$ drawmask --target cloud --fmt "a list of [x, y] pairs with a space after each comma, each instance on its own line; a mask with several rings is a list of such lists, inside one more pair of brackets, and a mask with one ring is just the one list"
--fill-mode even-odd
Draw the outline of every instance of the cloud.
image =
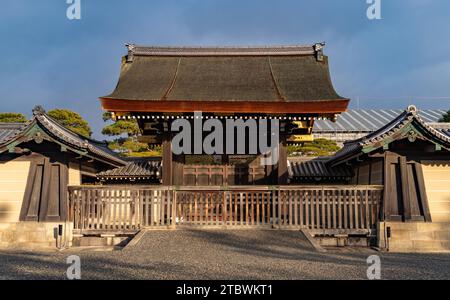
[[[366, 0], [337, 1], [333, 0], [286, 0], [276, 1], [254, 0], [233, 1], [227, 0], [167, 0], [163, 1], [111, 0], [82, 1], [82, 21], [68, 21], [65, 16], [66, 4], [64, 0], [9, 0], [2, 4], [0, 23], [0, 37], [2, 41], [0, 71], [1, 111], [17, 111], [29, 114], [34, 104], [42, 104], [49, 109], [57, 107], [69, 108], [80, 112], [91, 124], [98, 138], [103, 138], [99, 133], [103, 124], [98, 97], [110, 93], [117, 83], [121, 56], [125, 53], [124, 42], [154, 45], [239, 45], [300, 44], [327, 41], [326, 54], [330, 56], [331, 71], [334, 85], [341, 95], [354, 98], [360, 96], [363, 107], [384, 106], [404, 106], [412, 96], [450, 96], [450, 87], [447, 83], [450, 67], [447, 57], [450, 50], [450, 21], [448, 15], [450, 4], [449, 0], [383, 0], [382, 21], [369, 21], [366, 17]], [[449, 102], [421, 101], [421, 107], [450, 106]], [[400, 101], [372, 101], [373, 97], [387, 98], [392, 97], [405, 97]]]

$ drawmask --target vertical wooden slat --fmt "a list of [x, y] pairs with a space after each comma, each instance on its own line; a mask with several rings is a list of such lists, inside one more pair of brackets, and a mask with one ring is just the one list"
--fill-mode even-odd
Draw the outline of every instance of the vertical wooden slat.
[[342, 190], [338, 190], [338, 224], [338, 228], [341, 229], [343, 228], [343, 211], [344, 207], [343, 196], [343, 192]]
[[256, 194], [256, 225], [260, 225], [261, 224], [260, 219], [260, 207], [261, 205], [260, 198], [261, 200], [262, 201], [264, 193], [262, 192]]
[[276, 190], [276, 192], [278, 204], [277, 220], [277, 223], [280, 227], [282, 224], [282, 216], [283, 210], [282, 212], [283, 204], [283, 198], [281, 193], [280, 190]]
[[155, 226], [156, 224], [155, 215], [156, 217], [156, 204], [157, 198], [156, 191], [150, 190], [148, 193], [148, 203], [149, 215], [150, 226]]
[[294, 215], [292, 209], [292, 194], [293, 192], [291, 191], [286, 192], [288, 193], [289, 201], [289, 217], [288, 215], [289, 222], [289, 226], [293, 226], [294, 224], [294, 219], [293, 221]]
[[242, 227], [244, 220], [244, 215], [243, 211], [244, 207], [243, 198], [243, 193], [239, 193], [239, 203], [240, 209], [239, 214], [240, 224]]
[[298, 199], [300, 191], [294, 191], [293, 198], [294, 196], [294, 225], [297, 226], [299, 225], [298, 214], [299, 209], [298, 200], [300, 199]]
[[197, 193], [194, 193], [194, 224], [197, 225], [198, 225], [198, 208], [197, 197]]
[[336, 229], [337, 227], [337, 221], [336, 210], [338, 193], [337, 193], [338, 191], [333, 189], [332, 192], [332, 221], [332, 228]]
[[353, 202], [354, 196], [354, 190], [350, 190], [349, 193], [349, 208], [350, 224], [349, 223], [350, 229], [353, 229], [354, 227], [354, 210], [353, 205], [354, 207], [354, 200]]
[[370, 223], [369, 206], [369, 191], [367, 187], [365, 190], [365, 207], [364, 205], [365, 211], [365, 229], [370, 229]]
[[348, 229], [349, 220], [348, 211], [349, 205], [348, 200], [348, 196], [349, 192], [348, 190], [344, 190], [343, 193], [344, 202], [343, 206], [344, 210], [344, 217], [343, 215], [344, 221], [344, 227], [342, 228]]
[[314, 229], [315, 227], [316, 222], [315, 221], [315, 206], [316, 198], [315, 191], [313, 190], [310, 191], [310, 196], [311, 216], [311, 228]]
[[305, 224], [304, 223], [304, 195], [305, 195], [303, 191], [298, 191], [298, 196], [299, 214], [299, 224], [302, 228]]
[[359, 196], [360, 198], [360, 194], [359, 190], [355, 189], [354, 191], [353, 189], [354, 197], [354, 205], [355, 219], [354, 228], [357, 229], [359, 228], [359, 215], [360, 208], [359, 210], [360, 202], [361, 201], [358, 201]]
[[261, 225], [265, 225], [266, 223], [266, 205], [267, 193], [262, 193], [261, 196]]
[[333, 198], [332, 197], [331, 191], [327, 190], [326, 193], [327, 212], [327, 226], [326, 228], [330, 229], [334, 227], [332, 227], [331, 218], [331, 207]]
[[251, 211], [250, 215], [251, 221], [251, 225], [255, 225], [255, 214], [254, 197], [255, 193], [251, 192], [250, 195], [250, 199], [251, 203], [250, 207]]
[[311, 207], [310, 198], [310, 192], [308, 191], [306, 191], [305, 198], [305, 213], [306, 227], [312, 229], [313, 227], [312, 223], [310, 220], [310, 211]]
[[327, 199], [324, 188], [323, 186], [320, 191], [321, 209], [321, 228], [324, 229], [326, 228], [326, 208], [325, 210], [326, 204], [326, 197]]
[[86, 196], [87, 196], [86, 200], [87, 204], [87, 213], [86, 228], [89, 229], [93, 229], [91, 228], [92, 220], [91, 222], [92, 216], [92, 208], [91, 191], [89, 190], [87, 190]]
[[223, 210], [221, 211], [221, 205], [223, 209], [223, 207], [221, 204], [222, 203], [221, 198], [221, 194], [220, 192], [218, 193], [214, 193], [213, 201], [215, 201], [212, 203], [215, 203], [215, 209], [216, 209], [214, 214], [216, 223], [215, 221], [216, 226], [223, 225], [224, 225], [224, 216], [225, 214]]

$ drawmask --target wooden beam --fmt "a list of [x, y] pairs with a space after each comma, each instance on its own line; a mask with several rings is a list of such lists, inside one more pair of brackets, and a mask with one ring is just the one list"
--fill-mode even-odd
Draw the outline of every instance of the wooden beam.
[[101, 103], [104, 110], [114, 112], [137, 112], [160, 113], [192, 113], [196, 111], [200, 111], [206, 113], [247, 113], [270, 114], [312, 114], [341, 113], [346, 111], [349, 103], [348, 99], [327, 100], [319, 101], [276, 102], [256, 101], [193, 101], [185, 100], [181, 101], [173, 100], [168, 101], [154, 100], [131, 100], [104, 98], [100, 98]]
[[400, 168], [401, 186], [402, 194], [403, 208], [403, 212], [402, 212], [404, 220], [407, 221], [411, 220], [412, 216], [411, 204], [410, 199], [411, 199], [409, 191], [409, 184], [412, 184], [408, 175], [406, 158], [404, 156], [400, 156], [399, 158]]
[[168, 186], [172, 185], [172, 148], [171, 137], [170, 133], [164, 133], [162, 139], [163, 139], [162, 146], [163, 150], [162, 165], [162, 184]]
[[385, 153], [384, 164], [384, 193], [383, 200], [384, 220], [389, 221], [402, 221], [402, 218], [399, 213], [398, 203], [397, 182], [397, 178], [398, 174], [394, 171], [393, 173], [392, 165], [398, 164], [398, 156], [393, 153], [389, 151]]
[[278, 184], [280, 185], [284, 185], [288, 184], [288, 179], [287, 148], [287, 140], [286, 135], [282, 133], [281, 135], [280, 133], [279, 153], [278, 168]]

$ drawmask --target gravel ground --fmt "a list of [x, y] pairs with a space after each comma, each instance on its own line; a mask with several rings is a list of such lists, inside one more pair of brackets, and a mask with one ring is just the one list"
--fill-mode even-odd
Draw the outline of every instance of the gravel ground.
[[247, 231], [229, 230], [225, 231], [213, 230], [179, 230], [177, 231], [152, 231], [147, 233], [137, 245], [122, 251], [87, 251], [43, 252], [35, 253], [12, 251], [0, 251], [0, 279], [66, 279], [65, 273], [68, 266], [65, 262], [68, 256], [75, 254], [81, 256], [82, 272], [82, 279], [178, 279], [183, 280], [198, 279], [366, 279], [367, 264], [366, 260], [369, 255], [379, 255], [381, 259], [383, 279], [450, 279], [450, 254], [401, 254], [381, 253], [368, 249], [347, 249], [318, 253], [313, 249], [300, 232], [290, 231], [251, 230]]

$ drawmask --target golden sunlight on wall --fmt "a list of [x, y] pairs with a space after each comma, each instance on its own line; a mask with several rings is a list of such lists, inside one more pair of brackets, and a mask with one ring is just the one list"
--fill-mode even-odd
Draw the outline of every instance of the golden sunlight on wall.
[[422, 161], [423, 167], [424, 178], [431, 214], [433, 222], [450, 222], [450, 161]]
[[68, 182], [69, 186], [77, 186], [81, 185], [81, 177], [80, 166], [77, 164], [70, 163], [69, 166], [69, 180]]
[[30, 162], [22, 161], [19, 162], [11, 161], [0, 165], [0, 223], [18, 222], [19, 220], [20, 212], [25, 191], [30, 164]]

